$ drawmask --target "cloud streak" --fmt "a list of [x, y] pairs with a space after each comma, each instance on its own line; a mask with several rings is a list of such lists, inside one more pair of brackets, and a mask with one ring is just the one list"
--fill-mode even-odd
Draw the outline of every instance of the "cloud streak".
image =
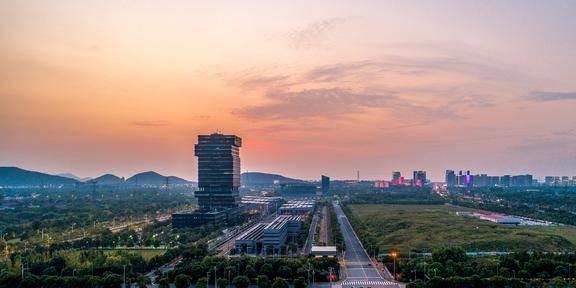
[[252, 69], [233, 78], [230, 82], [246, 91], [253, 91], [264, 94], [264, 103], [245, 107], [234, 111], [236, 115], [255, 120], [281, 120], [288, 119], [341, 117], [362, 112], [369, 109], [381, 111], [400, 120], [409, 114], [417, 123], [447, 119], [462, 119], [463, 109], [489, 108], [498, 104], [490, 85], [506, 85], [509, 78], [520, 77], [501, 66], [478, 63], [457, 57], [413, 57], [409, 59], [393, 55], [382, 59], [334, 63], [329, 65], [321, 65], [300, 71], [290, 71], [289, 67], [282, 68]]
[[157, 127], [166, 126], [170, 125], [170, 122], [165, 120], [145, 120], [141, 121], [136, 121], [132, 122], [132, 125], [142, 127]]
[[320, 45], [323, 40], [328, 32], [332, 31], [345, 22], [345, 19], [341, 18], [333, 18], [325, 20], [308, 24], [305, 28], [293, 31], [285, 35], [289, 42], [289, 47], [297, 49], [309, 49]]
[[540, 91], [536, 91], [527, 95], [525, 98], [526, 99], [530, 101], [541, 102], [559, 101], [572, 100], [576, 100], [576, 92], [560, 92]]
[[346, 115], [351, 114], [358, 113], [370, 108], [381, 108], [394, 103], [397, 99], [394, 95], [372, 94], [356, 93], [346, 89], [336, 88], [330, 89], [308, 89], [296, 92], [285, 92], [273, 91], [266, 94], [265, 97], [270, 102], [264, 104], [246, 107], [236, 111], [238, 115], [248, 118], [264, 120], [285, 119], [295, 119], [321, 117], [331, 117], [340, 118]]

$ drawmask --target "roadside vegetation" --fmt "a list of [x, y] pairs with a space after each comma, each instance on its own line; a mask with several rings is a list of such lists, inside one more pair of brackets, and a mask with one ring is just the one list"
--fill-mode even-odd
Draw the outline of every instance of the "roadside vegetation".
[[174, 211], [193, 207], [195, 202], [190, 191], [180, 190], [168, 192], [142, 188], [137, 190], [96, 190], [97, 193], [37, 189], [23, 189], [2, 191], [4, 197], [0, 197], [0, 204], [2, 216], [0, 220], [0, 230], [4, 240], [15, 242], [23, 241], [32, 242], [56, 242], [80, 238], [92, 234], [98, 235], [107, 229], [113, 226], [127, 225], [162, 215], [167, 215]]
[[403, 205], [373, 204], [353, 205], [347, 204], [344, 208], [355, 230], [363, 242], [366, 248], [379, 251], [369, 251], [370, 255], [380, 252], [388, 252], [395, 249], [405, 252], [430, 252], [436, 249], [446, 247], [460, 247], [468, 251], [520, 251], [527, 250], [536, 251], [559, 252], [576, 249], [576, 229], [571, 227], [511, 227], [470, 217], [454, 215], [456, 211], [471, 210], [466, 208], [449, 205]]
[[[397, 259], [397, 278], [403, 282], [409, 282], [407, 288], [441, 288], [448, 287], [471, 288], [498, 287], [522, 288], [531, 287], [576, 287], [576, 281], [574, 269], [576, 261], [576, 255], [572, 253], [558, 254], [547, 254], [522, 252], [500, 256], [468, 257], [462, 248], [445, 248], [434, 251], [431, 257], [420, 257], [410, 258], [406, 255], [400, 254]], [[388, 257], [384, 257], [380, 260], [392, 271], [393, 259]]]

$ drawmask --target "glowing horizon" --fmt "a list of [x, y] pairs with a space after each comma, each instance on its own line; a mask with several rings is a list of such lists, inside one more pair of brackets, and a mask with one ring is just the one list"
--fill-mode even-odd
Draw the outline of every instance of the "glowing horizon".
[[196, 180], [196, 161], [193, 150], [197, 135], [218, 131], [243, 137], [242, 171], [273, 172], [296, 178], [315, 179], [322, 174], [338, 179], [354, 179], [358, 169], [363, 179], [389, 179], [393, 170], [409, 176], [413, 170], [425, 170], [431, 179], [442, 180], [446, 168], [492, 174], [576, 175], [576, 82], [576, 40], [573, 36], [575, 1], [337, 1], [274, 3], [267, 1], [40, 1], [1, 1], [0, 7], [0, 166], [13, 166], [55, 174], [69, 172], [82, 177], [97, 177], [107, 172], [126, 177], [149, 170]]

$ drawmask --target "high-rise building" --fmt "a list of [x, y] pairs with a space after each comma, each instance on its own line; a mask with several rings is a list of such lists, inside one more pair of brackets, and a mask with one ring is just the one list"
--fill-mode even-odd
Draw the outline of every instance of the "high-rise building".
[[457, 182], [456, 178], [456, 174], [455, 174], [454, 170], [446, 170], [445, 180], [446, 184], [448, 187], [452, 187], [456, 186], [456, 182]]
[[399, 171], [394, 171], [392, 174], [392, 179], [393, 183], [394, 181], [398, 182], [399, 181], [401, 176], [401, 172]]
[[509, 186], [516, 187], [527, 187], [532, 186], [533, 178], [533, 176], [528, 174], [524, 175], [519, 175], [513, 176], [511, 177], [511, 181]]
[[472, 187], [473, 185], [473, 177], [470, 172], [470, 171], [469, 169], [466, 173], [465, 178], [465, 185], [469, 187]]
[[506, 187], [510, 187], [511, 185], [511, 176], [509, 175], [504, 175], [502, 176], [501, 177], [501, 181], [500, 179], [501, 185], [501, 186]]
[[421, 187], [425, 185], [426, 183], [426, 172], [424, 171], [414, 171], [413, 174], [413, 185], [416, 186]]
[[216, 210], [237, 207], [240, 200], [239, 196], [240, 178], [240, 163], [239, 150], [242, 142], [240, 137], [233, 135], [224, 135], [215, 133], [210, 135], [198, 135], [198, 142], [195, 146], [195, 154], [198, 158], [198, 186], [199, 190], [195, 193], [200, 210]]
[[321, 188], [322, 194], [323, 196], [328, 195], [330, 183], [330, 178], [327, 176], [322, 175], [321, 178]]
[[198, 135], [198, 142], [195, 146], [195, 154], [198, 158], [198, 185], [199, 189], [195, 193], [198, 203], [199, 209], [192, 212], [188, 212], [176, 213], [172, 215], [172, 224], [173, 228], [195, 227], [207, 224], [219, 225], [232, 224], [236, 221], [239, 210], [240, 199], [239, 195], [240, 179], [240, 161], [239, 152], [242, 142], [240, 137], [233, 135], [224, 135], [216, 133], [209, 135]]

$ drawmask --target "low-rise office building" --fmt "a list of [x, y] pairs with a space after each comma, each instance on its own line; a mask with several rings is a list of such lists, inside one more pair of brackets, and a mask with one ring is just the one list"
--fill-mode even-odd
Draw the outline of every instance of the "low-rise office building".
[[274, 250], [267, 253], [277, 253], [281, 247], [287, 244], [290, 239], [294, 239], [301, 233], [303, 217], [299, 215], [280, 215], [271, 222], [269, 223], [260, 223], [254, 226], [236, 238], [235, 243], [237, 253], [256, 254], [266, 253], [265, 250], [270, 247]]
[[307, 215], [313, 213], [315, 209], [316, 204], [315, 201], [309, 200], [292, 200], [287, 202], [280, 207], [280, 214], [285, 215]]
[[259, 223], [249, 229], [240, 235], [236, 238], [235, 243], [237, 253], [242, 254], [258, 254], [262, 249], [262, 237], [264, 229], [267, 224], [263, 223]]

